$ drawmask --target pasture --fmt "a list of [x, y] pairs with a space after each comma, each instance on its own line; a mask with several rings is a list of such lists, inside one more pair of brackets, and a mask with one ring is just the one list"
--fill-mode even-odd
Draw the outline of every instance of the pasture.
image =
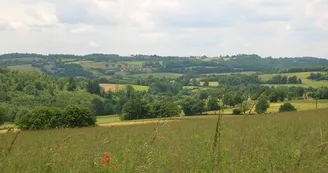
[[306, 78], [312, 73], [317, 73], [315, 72], [301, 72], [299, 73], [292, 73], [274, 74], [268, 74], [260, 75], [261, 80], [265, 82], [266, 81], [270, 80], [273, 76], [280, 75], [286, 76], [290, 77], [295, 75], [302, 80], [303, 84], [294, 84], [296, 85], [291, 84], [287, 84], [281, 85], [275, 84], [271, 85], [271, 84], [268, 86], [296, 86], [309, 87], [318, 88], [324, 86], [328, 86], [328, 81], [316, 81], [308, 79]]
[[[153, 123], [135, 124], [120, 126], [101, 127], [74, 129], [63, 129], [46, 131], [22, 132], [15, 139], [16, 133], [0, 134], [0, 172], [59, 172], [146, 172], [237, 172], [241, 173], [256, 172], [328, 172], [328, 152], [327, 148], [328, 132], [326, 128], [328, 124], [328, 109], [323, 110], [298, 112], [258, 116], [227, 116], [222, 118], [219, 124], [218, 133], [215, 131], [217, 116], [204, 116], [179, 118], [179, 121], [172, 121]], [[214, 140], [217, 134], [219, 140]]]
[[33, 71], [40, 72], [40, 69], [35, 67], [33, 67], [29, 64], [27, 65], [10, 66], [6, 67], [9, 68], [11, 70], [17, 70], [21, 71], [19, 70], [26, 71]]
[[[101, 88], [102, 87], [105, 91], [107, 91], [111, 90], [112, 92], [116, 92], [120, 90], [125, 89], [125, 86], [127, 85], [115, 84], [99, 84]], [[149, 86], [136, 85], [132, 85], [135, 90], [138, 91], [148, 91], [149, 87]]]
[[159, 78], [165, 77], [168, 78], [173, 78], [171, 79], [177, 78], [183, 75], [184, 74], [174, 73], [142, 73], [140, 74], [136, 74], [128, 75], [126, 76], [141, 78], [149, 78], [147, 77], [151, 76]]
[[98, 68], [105, 69], [110, 69], [123, 68], [127, 68], [131, 69], [136, 68], [141, 68], [143, 63], [145, 62], [141, 61], [135, 61], [117, 62], [102, 62], [84, 61], [76, 61], [71, 63], [76, 63], [81, 65], [84, 69]]

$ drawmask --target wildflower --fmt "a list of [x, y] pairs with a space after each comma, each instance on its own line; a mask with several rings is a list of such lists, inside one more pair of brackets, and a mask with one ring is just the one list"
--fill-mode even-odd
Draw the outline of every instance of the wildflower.
[[273, 160], [275, 158], [275, 154], [272, 154], [271, 157]]
[[111, 165], [110, 168], [111, 169], [115, 169], [118, 168], [114, 165]]
[[110, 162], [110, 155], [107, 153], [106, 153], [103, 160], [102, 161], [103, 166], [104, 165], [108, 164], [109, 166]]

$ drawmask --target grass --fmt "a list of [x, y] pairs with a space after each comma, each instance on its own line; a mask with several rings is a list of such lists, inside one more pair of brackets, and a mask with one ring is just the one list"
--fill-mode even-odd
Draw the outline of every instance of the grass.
[[[275, 113], [279, 112], [279, 109], [281, 105], [287, 102], [291, 103], [297, 110], [298, 111], [303, 111], [316, 110], [316, 101], [314, 100], [291, 100], [293, 101], [289, 101], [274, 103], [270, 103], [270, 106], [267, 111], [269, 113]], [[328, 100], [318, 100], [318, 109], [323, 109], [328, 108]], [[227, 108], [225, 109], [224, 110], [224, 114], [227, 115], [231, 115], [233, 110], [233, 108]], [[208, 111], [203, 113], [210, 115], [216, 115], [220, 112], [218, 111]], [[255, 106], [252, 111], [254, 113], [255, 110]], [[253, 103], [252, 101], [251, 103]]]
[[[125, 86], [127, 85], [113, 84], [100, 84], [101, 87], [104, 88], [105, 91], [112, 90], [110, 91], [116, 92], [120, 90], [125, 89]], [[149, 87], [149, 86], [136, 85], [132, 85], [135, 90], [138, 91], [148, 91]]]
[[[135, 61], [119, 62], [115, 63], [111, 62], [102, 62], [84, 61], [76, 61], [71, 63], [76, 63], [81, 65], [82, 67], [86, 69], [95, 68], [108, 69], [112, 69], [119, 68], [120, 65], [120, 68], [141, 68], [143, 63], [145, 62], [141, 61]], [[106, 64], [108, 64], [108, 67], [106, 67]]]
[[[75, 129], [67, 129], [32, 132], [21, 132], [15, 142], [11, 144], [16, 134], [0, 135], [0, 172], [69, 172], [73, 173], [78, 172], [214, 172], [215, 164], [220, 172], [328, 172], [328, 152], [326, 148], [328, 140], [328, 132], [326, 128], [328, 124], [328, 109], [325, 110], [299, 112], [262, 116], [236, 117], [231, 116], [223, 118], [220, 123], [219, 139], [217, 143], [218, 151], [213, 153], [212, 149], [216, 126], [216, 116], [182, 118], [178, 121], [167, 123], [124, 126], [102, 127]], [[101, 163], [106, 153], [110, 155], [112, 169]], [[217, 163], [213, 162], [217, 154]], [[7, 148], [11, 148], [10, 153]]]
[[27, 65], [23, 65], [13, 66], [9, 66], [7, 67], [11, 70], [17, 70], [22, 71], [20, 70], [25, 71], [33, 71], [40, 72], [40, 69], [38, 68], [33, 67], [29, 64]]
[[174, 73], [141, 73], [143, 74], [139, 74], [127, 75], [133, 77], [147, 78], [152, 75], [152, 76], [160, 78], [162, 77], [171, 78], [177, 78], [183, 75], [184, 74]]
[[[219, 83], [217, 82], [209, 82], [209, 86], [211, 87], [215, 87], [219, 86]], [[200, 86], [203, 86], [204, 82], [200, 82]]]
[[[328, 81], [316, 81], [308, 79], [307, 78], [312, 72], [302, 72], [298, 73], [291, 73], [279, 74], [282, 75], [290, 77], [296, 75], [297, 77], [302, 79], [303, 83], [304, 84], [289, 85], [291, 84], [283, 85], [268, 85], [271, 86], [298, 86], [309, 87], [318, 88], [324, 86], [328, 86]], [[271, 79], [272, 79], [273, 76], [280, 75], [278, 74], [263, 74], [265, 75], [260, 75], [261, 80], [263, 81], [267, 81]]]
[[97, 124], [103, 124], [110, 123], [118, 122], [122, 121], [120, 120], [118, 115], [109, 115], [107, 116], [97, 116]]

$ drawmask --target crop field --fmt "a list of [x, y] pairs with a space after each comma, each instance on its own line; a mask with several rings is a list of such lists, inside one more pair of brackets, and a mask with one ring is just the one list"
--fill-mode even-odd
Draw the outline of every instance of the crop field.
[[[114, 84], [100, 84], [101, 87], [104, 88], [105, 91], [111, 90], [112, 92], [116, 92], [120, 90], [125, 88], [126, 85]], [[132, 85], [135, 90], [140, 91], [148, 91], [149, 87], [149, 86], [136, 85]]]
[[[217, 116], [204, 116], [181, 118], [177, 121], [170, 121], [158, 123], [139, 123], [127, 125], [74, 129], [62, 129], [46, 131], [24, 131], [19, 134], [15, 133], [0, 134], [0, 172], [23, 172], [27, 173], [42, 172], [100, 172], [140, 172], [144, 173], [163, 172], [231, 172], [245, 173], [252, 172], [328, 172], [328, 152], [327, 148], [328, 134], [328, 110], [324, 109], [316, 111], [309, 111], [257, 116], [227, 116], [222, 118], [219, 124], [219, 133], [215, 133]], [[217, 134], [219, 140], [214, 140]]]
[[40, 72], [40, 69], [38, 68], [33, 67], [29, 64], [27, 65], [23, 65], [13, 66], [9, 66], [7, 67], [11, 70], [18, 70], [29, 71], [33, 71]]
[[302, 72], [300, 73], [293, 73], [275, 74], [270, 74], [260, 75], [260, 77], [262, 81], [266, 81], [270, 80], [273, 76], [280, 75], [286, 76], [290, 77], [296, 75], [297, 77], [302, 79], [303, 83], [304, 84], [289, 85], [291, 84], [281, 85], [269, 85], [272, 86], [296, 86], [311, 87], [316, 88], [324, 86], [328, 86], [328, 81], [316, 81], [308, 79], [306, 78], [312, 73], [317, 73], [315, 72]]

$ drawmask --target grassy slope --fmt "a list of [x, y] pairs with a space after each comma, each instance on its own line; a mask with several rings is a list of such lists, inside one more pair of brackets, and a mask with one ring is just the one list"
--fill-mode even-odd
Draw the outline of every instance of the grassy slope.
[[170, 78], [176, 78], [180, 76], [182, 76], [182, 74], [176, 73], [144, 73], [140, 74], [136, 74], [130, 75], [127, 76], [137, 77], [146, 78], [150, 76], [151, 74], [154, 77], [159, 77], [159, 78], [163, 77]]
[[40, 72], [40, 69], [38, 68], [33, 67], [29, 64], [27, 65], [23, 65], [13, 66], [9, 66], [7, 67], [11, 70], [16, 70], [31, 71], [35, 71]]
[[[311, 87], [309, 86], [316, 88], [324, 86], [328, 86], [328, 81], [315, 81], [307, 79], [308, 75], [309, 77], [311, 72], [302, 72], [300, 73], [292, 73], [280, 74], [283, 75], [288, 76], [288, 77], [296, 75], [297, 77], [302, 79], [303, 83], [304, 84], [298, 85], [283, 85], [286, 86], [298, 86]], [[271, 79], [274, 75], [275, 76], [279, 74], [266, 74], [264, 75], [260, 75], [261, 80], [263, 81], [267, 81]], [[278, 86], [276, 85], [269, 85], [272, 86]]]
[[[214, 133], [216, 118], [212, 117], [199, 117], [185, 118], [180, 121], [163, 124], [154, 124], [112, 127], [108, 128], [103, 127], [91, 128], [58, 130], [34, 132], [22, 132], [18, 137], [9, 154], [7, 150], [15, 134], [0, 135], [0, 172], [106, 172], [106, 168], [100, 163], [106, 152], [111, 155], [111, 165], [115, 165], [115, 172], [213, 172], [214, 165], [213, 161], [214, 155], [212, 151]], [[234, 117], [223, 118], [221, 129], [219, 164], [221, 172], [328, 172], [328, 152], [323, 149], [328, 138], [328, 131], [324, 129], [328, 126], [328, 110], [319, 110], [321, 111], [299, 112], [266, 116]]]

